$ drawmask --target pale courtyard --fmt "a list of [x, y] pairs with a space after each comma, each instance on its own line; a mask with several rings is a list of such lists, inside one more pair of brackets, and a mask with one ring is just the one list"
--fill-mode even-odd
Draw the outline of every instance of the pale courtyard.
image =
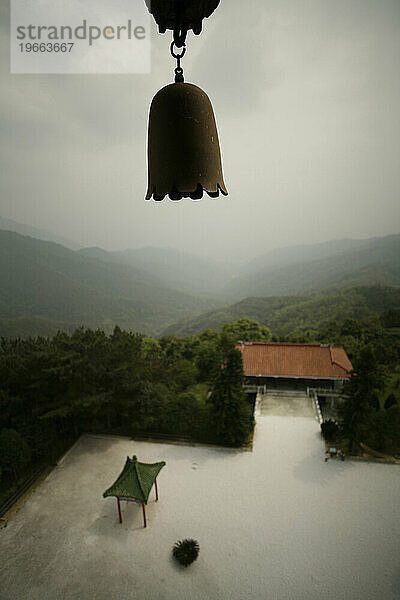
[[[141, 442], [109, 436], [84, 435], [8, 521], [8, 526], [0, 531], [0, 600], [207, 600], [398, 600], [400, 596], [400, 467], [396, 465], [334, 460], [324, 461], [324, 446], [311, 408], [308, 416], [278, 416], [272, 408], [257, 417], [253, 452], [213, 447]], [[113, 483], [123, 468], [127, 456], [134, 454], [143, 462], [167, 461], [158, 478], [160, 500], [156, 502], [153, 488], [147, 508], [148, 527], [144, 530], [141, 505], [122, 502], [123, 525], [119, 523], [115, 498], [102, 498], [103, 491]], [[175, 563], [171, 555], [173, 542], [186, 537], [196, 538], [201, 546], [198, 560], [186, 569]]]

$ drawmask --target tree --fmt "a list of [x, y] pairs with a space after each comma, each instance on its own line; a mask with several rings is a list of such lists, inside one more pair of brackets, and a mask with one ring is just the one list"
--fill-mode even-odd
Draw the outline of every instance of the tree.
[[181, 359], [176, 361], [168, 370], [168, 377], [170, 380], [170, 385], [175, 388], [179, 392], [183, 391], [190, 386], [195, 384], [197, 379], [197, 368], [193, 363], [186, 359]]
[[[217, 440], [225, 444], [235, 446], [239, 446], [247, 440], [253, 426], [251, 410], [245, 399], [243, 388], [244, 378], [242, 356], [239, 350], [232, 346], [226, 350], [223, 363], [214, 383], [210, 399], [211, 411], [213, 424]], [[221, 342], [226, 345], [226, 339]]]
[[388, 409], [385, 413], [386, 421], [386, 432], [385, 447], [388, 451], [398, 455], [400, 452], [400, 404], [395, 404]]
[[204, 419], [204, 406], [202, 406], [193, 393], [187, 392], [182, 392], [184, 393], [171, 395], [165, 407], [165, 412], [163, 422], [168, 428], [168, 432], [192, 436], [197, 438], [198, 434], [201, 436]]
[[159, 357], [162, 351], [160, 346], [157, 341], [150, 337], [144, 337], [142, 340], [142, 345], [141, 349], [142, 353], [142, 356], [145, 361], [150, 361]]
[[331, 419], [322, 422], [321, 425], [321, 432], [323, 436], [326, 441], [331, 442], [336, 441], [337, 438], [339, 434], [339, 427], [335, 421]]
[[184, 357], [185, 345], [183, 340], [174, 335], [168, 335], [160, 338], [158, 342], [167, 363], [167, 364], [171, 364], [175, 361], [180, 359]]
[[222, 360], [220, 344], [220, 336], [217, 334], [216, 338], [203, 337], [200, 339], [200, 343], [195, 352], [195, 363], [198, 370], [200, 381], [211, 382], [215, 379], [216, 374], [218, 371]]
[[371, 346], [365, 346], [361, 351], [359, 356], [355, 362], [355, 370], [352, 374], [349, 382], [344, 387], [345, 400], [339, 410], [339, 414], [343, 432], [349, 443], [349, 451], [354, 452], [358, 443], [363, 440], [368, 433], [368, 429], [373, 425], [373, 416], [380, 409], [379, 396], [384, 384], [384, 380], [382, 371], [376, 359], [374, 351]]
[[242, 318], [237, 321], [226, 323], [223, 327], [223, 333], [232, 337], [235, 342], [242, 341], [261, 341], [266, 342], [271, 339], [271, 331], [266, 327], [261, 325], [256, 321], [246, 318]]
[[384, 312], [381, 316], [381, 321], [384, 327], [389, 328], [399, 328], [400, 326], [400, 308], [394, 308]]

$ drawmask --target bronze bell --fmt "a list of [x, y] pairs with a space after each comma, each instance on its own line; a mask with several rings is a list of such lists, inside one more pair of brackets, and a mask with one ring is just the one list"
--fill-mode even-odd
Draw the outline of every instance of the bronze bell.
[[202, 198], [204, 190], [211, 197], [218, 197], [220, 191], [224, 196], [228, 193], [224, 184], [217, 129], [212, 106], [207, 94], [198, 86], [182, 82], [168, 84], [154, 96], [150, 109], [148, 135], [148, 188], [145, 200], [153, 198], [158, 202], [168, 195], [171, 200], [180, 200], [186, 196], [196, 200]]

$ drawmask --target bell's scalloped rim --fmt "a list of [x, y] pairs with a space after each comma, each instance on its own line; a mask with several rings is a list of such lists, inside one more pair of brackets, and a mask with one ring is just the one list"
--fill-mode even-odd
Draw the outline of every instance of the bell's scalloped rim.
[[196, 187], [190, 192], [180, 192], [175, 188], [168, 192], [158, 195], [155, 189], [151, 191], [148, 190], [144, 200], [149, 201], [153, 200], [160, 203], [167, 195], [171, 201], [179, 201], [185, 198], [188, 198], [195, 201], [197, 200], [201, 200], [205, 191], [210, 198], [217, 198], [219, 194], [227, 196], [228, 192], [224, 183], [217, 183], [215, 190], [204, 188], [202, 184], [198, 183]]

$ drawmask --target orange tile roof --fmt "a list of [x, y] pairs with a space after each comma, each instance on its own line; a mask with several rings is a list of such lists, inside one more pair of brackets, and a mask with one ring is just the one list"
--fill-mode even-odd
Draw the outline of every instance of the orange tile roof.
[[259, 342], [240, 342], [237, 347], [241, 350], [243, 359], [244, 372], [246, 376], [296, 377], [341, 379], [349, 377], [350, 372], [353, 368], [343, 348], [324, 344], [263, 343]]

